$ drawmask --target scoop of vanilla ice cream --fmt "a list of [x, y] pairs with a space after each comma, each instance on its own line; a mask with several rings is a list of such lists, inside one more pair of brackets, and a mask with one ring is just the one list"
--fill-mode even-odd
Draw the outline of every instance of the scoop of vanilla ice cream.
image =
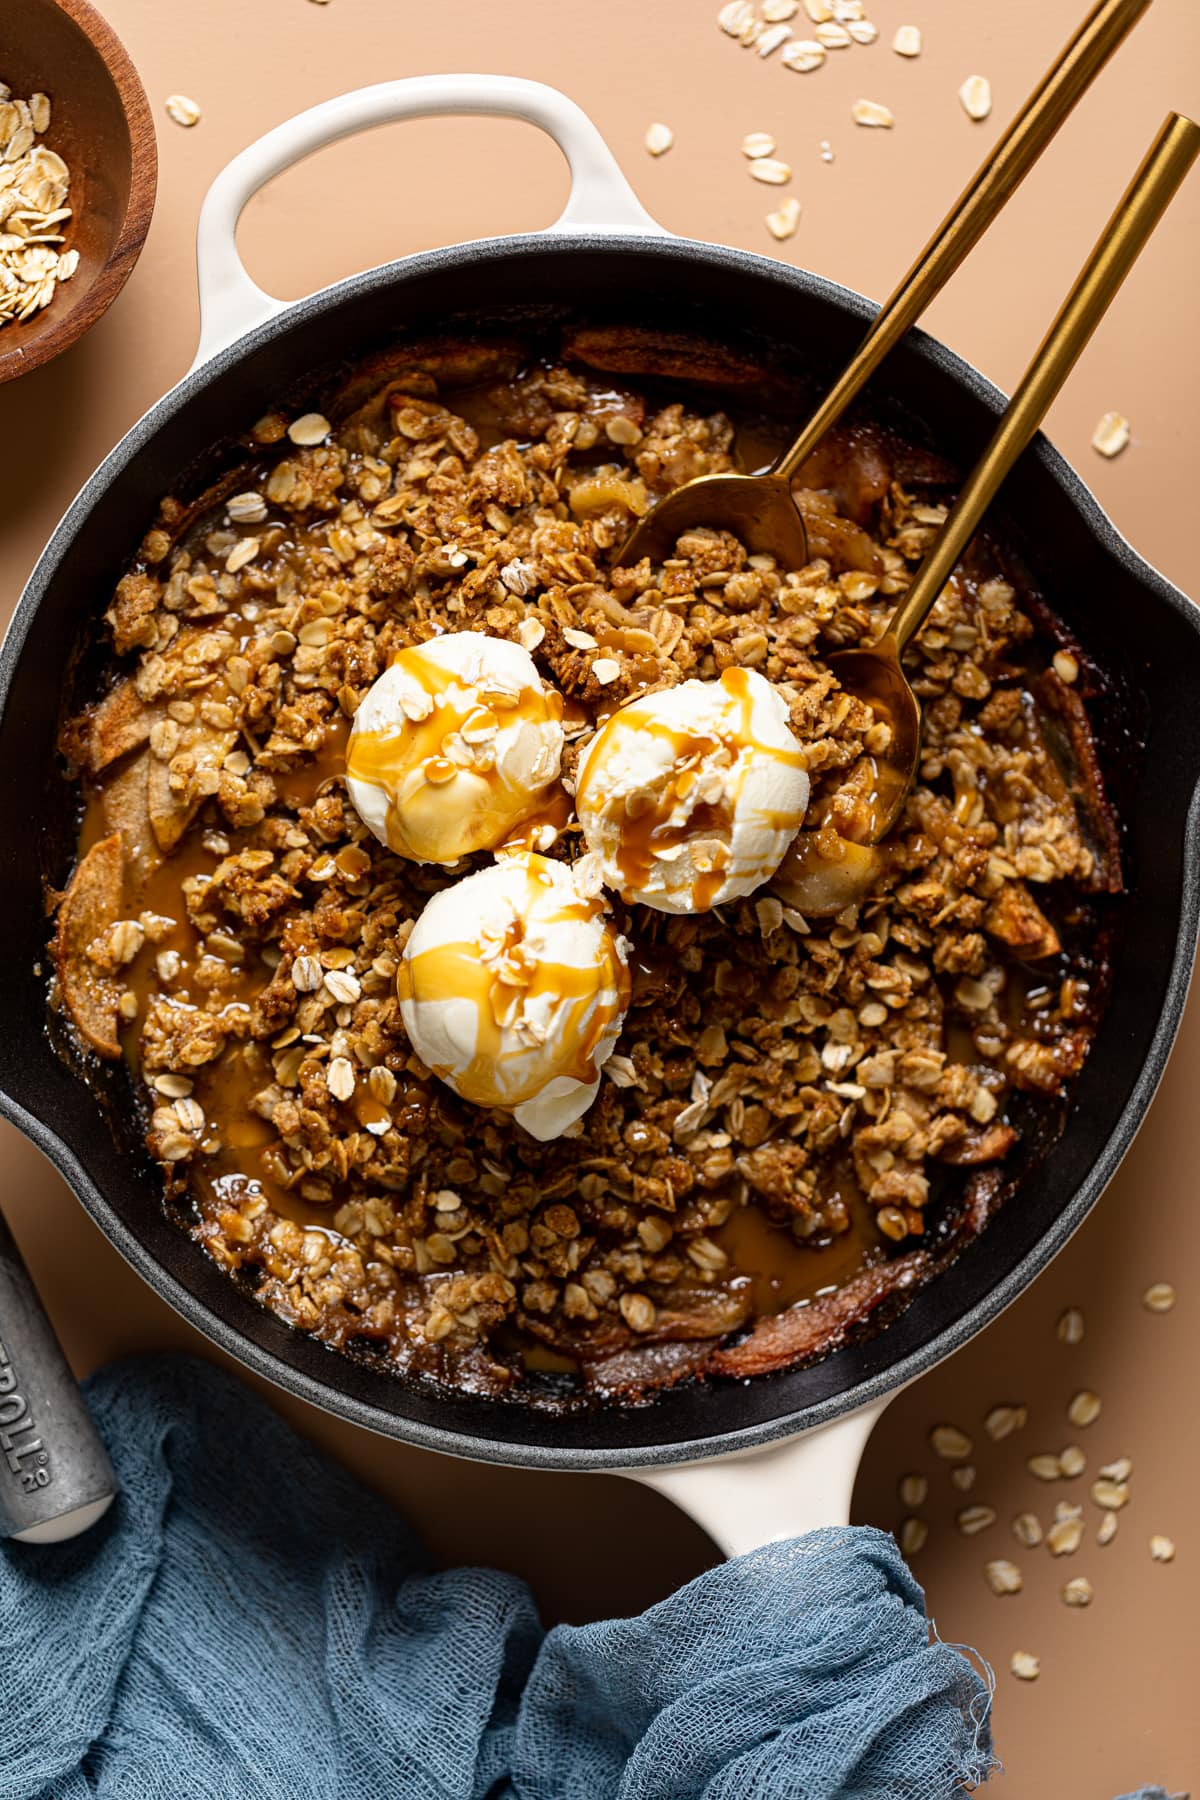
[[698, 913], [749, 893], [772, 877], [803, 820], [811, 791], [801, 745], [789, 728], [787, 703], [770, 682], [752, 670], [733, 668], [716, 681], [691, 680], [624, 705], [611, 716], [588, 745], [577, 772], [576, 809], [590, 851], [600, 859], [603, 882], [630, 901], [671, 913]]
[[557, 1137], [589, 1108], [599, 1087], [600, 1069], [617, 1042], [629, 994], [625, 944], [606, 923], [602, 898], [585, 894], [569, 865], [530, 853], [517, 853], [443, 890], [427, 903], [405, 947], [397, 979], [401, 1016], [414, 1049], [432, 1072], [472, 1103], [509, 1110], [523, 1127], [542, 1141]]
[[545, 686], [529, 654], [514, 643], [473, 632], [453, 633], [402, 651], [368, 691], [356, 713], [347, 751], [347, 781], [352, 802], [373, 834], [398, 854], [419, 862], [449, 864], [470, 853], [494, 848], [538, 810], [558, 776], [564, 739], [561, 695]]

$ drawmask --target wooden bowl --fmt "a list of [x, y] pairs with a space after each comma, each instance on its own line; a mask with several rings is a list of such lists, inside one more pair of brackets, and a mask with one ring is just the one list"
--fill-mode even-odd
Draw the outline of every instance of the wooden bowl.
[[40, 90], [49, 96], [52, 109], [49, 129], [40, 140], [64, 158], [72, 174], [67, 204], [74, 208], [61, 249], [77, 249], [80, 261], [72, 277], [57, 287], [50, 303], [30, 319], [0, 325], [0, 383], [45, 363], [75, 342], [99, 319], [125, 283], [142, 248], [152, 214], [157, 178], [157, 149], [150, 107], [134, 66], [110, 27], [86, 0], [17, 0], [4, 6], [0, 45], [0, 77], [20, 99]]

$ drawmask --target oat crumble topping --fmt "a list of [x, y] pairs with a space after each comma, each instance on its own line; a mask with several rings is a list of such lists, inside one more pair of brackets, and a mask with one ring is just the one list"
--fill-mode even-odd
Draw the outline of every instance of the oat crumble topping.
[[[398, 957], [428, 896], [489, 858], [445, 870], [397, 859], [367, 831], [345, 796], [343, 751], [354, 710], [397, 651], [444, 631], [478, 630], [522, 644], [566, 702], [565, 789], [599, 718], [636, 695], [738, 666], [759, 670], [784, 693], [818, 798], [880, 743], [870, 708], [840, 690], [822, 655], [875, 636], [943, 520], [951, 472], [868, 426], [839, 430], [807, 468], [799, 492], [813, 560], [786, 572], [719, 532], [688, 531], [662, 570], [610, 566], [631, 522], [681, 480], [733, 466], [734, 425], [712, 402], [594, 370], [602, 333], [548, 358], [450, 345], [398, 354], [313, 411], [260, 419], [236, 482], [189, 508], [169, 500], [105, 613], [118, 678], [64, 733], [88, 800], [79, 865], [57, 917], [57, 998], [92, 1050], [129, 1057], [147, 1104], [147, 1141], [171, 1188], [191, 1194], [195, 1233], [218, 1265], [252, 1276], [263, 1304], [339, 1348], [375, 1344], [400, 1368], [491, 1393], [523, 1392], [531, 1371], [597, 1393], [632, 1396], [695, 1372], [744, 1375], [819, 1354], [920, 1286], [985, 1223], [1017, 1132], [1014, 1095], [1059, 1096], [1086, 1056], [1102, 996], [1094, 967], [1074, 946], [1120, 874], [1084, 708], [1095, 677], [1055, 623], [981, 545], [935, 607], [909, 661], [926, 716], [921, 774], [871, 894], [833, 919], [802, 918], [768, 888], [717, 912], [677, 918], [612, 901], [614, 924], [631, 941], [632, 1005], [594, 1107], [562, 1140], [539, 1145], [503, 1113], [470, 1107], [428, 1074], [405, 1039], [394, 988]], [[577, 826], [559, 821], [553, 856], [581, 854]]]

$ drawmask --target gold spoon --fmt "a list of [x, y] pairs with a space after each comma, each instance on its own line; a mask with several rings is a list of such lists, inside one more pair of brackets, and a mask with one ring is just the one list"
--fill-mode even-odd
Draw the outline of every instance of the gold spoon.
[[825, 807], [813, 830], [800, 832], [772, 884], [778, 894], [802, 912], [827, 915], [862, 897], [881, 865], [876, 846], [894, 825], [916, 772], [921, 744], [921, 707], [901, 667], [901, 655], [946, 585], [1003, 480], [1032, 437], [1200, 151], [1200, 126], [1175, 113], [1169, 115], [1045, 338], [926, 559], [878, 640], [868, 647], [833, 654], [826, 660], [844, 689], [867, 701], [891, 729], [891, 742], [878, 758], [864, 759]]
[[877, 315], [851, 362], [795, 441], [764, 474], [749, 475], [733, 472], [699, 477], [664, 496], [637, 525], [619, 552], [618, 563], [631, 565], [647, 555], [656, 563], [672, 553], [679, 534], [697, 526], [728, 529], [753, 552], [772, 554], [784, 569], [801, 569], [809, 560], [805, 526], [791, 494], [791, 480], [893, 347], [901, 340], [960, 264], [1045, 149], [1088, 87], [1147, 7], [1151, 0], [1100, 0], [995, 147], [896, 290]]

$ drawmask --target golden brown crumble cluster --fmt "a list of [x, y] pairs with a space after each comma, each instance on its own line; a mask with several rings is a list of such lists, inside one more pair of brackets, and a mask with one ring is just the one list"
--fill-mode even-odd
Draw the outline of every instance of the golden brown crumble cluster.
[[[1118, 879], [1078, 687], [1086, 679], [981, 551], [937, 604], [910, 661], [926, 713], [922, 775], [868, 900], [827, 921], [801, 917], [767, 889], [712, 914], [682, 918], [613, 905], [632, 947], [633, 1001], [594, 1108], [563, 1140], [541, 1145], [498, 1112], [481, 1113], [428, 1075], [405, 1040], [394, 988], [399, 955], [427, 896], [463, 873], [402, 862], [372, 838], [349, 804], [339, 770], [355, 708], [398, 650], [446, 630], [479, 630], [520, 642], [567, 700], [567, 787], [597, 715], [646, 690], [753, 666], [783, 690], [819, 796], [879, 744], [871, 711], [839, 688], [822, 655], [875, 636], [942, 521], [944, 488], [904, 478], [897, 446], [871, 429], [841, 432], [804, 473], [810, 565], [784, 572], [722, 533], [690, 531], [663, 569], [608, 567], [632, 520], [680, 480], [731, 466], [731, 422], [562, 365], [453, 393], [422, 371], [382, 384], [326, 435], [320, 415], [259, 421], [256, 470], [196, 519], [171, 502], [106, 614], [123, 677], [67, 734], [92, 796], [79, 871], [58, 916], [57, 969], [65, 1005], [90, 1043], [112, 1056], [124, 1045], [148, 1085], [150, 1150], [194, 1198], [199, 1238], [220, 1265], [252, 1272], [268, 1307], [335, 1344], [375, 1341], [400, 1365], [494, 1392], [522, 1379], [525, 1365], [579, 1369], [595, 1387], [655, 1384], [701, 1367], [738, 1373], [816, 1353], [881, 1301], [932, 1271], [925, 1212], [939, 1165], [994, 1165], [1015, 1142], [1005, 1111], [1014, 1088], [1056, 1095], [1087, 1054], [1094, 996], [1059, 942], [1064, 919]], [[815, 1302], [798, 1336], [754, 1315], [829, 1286], [833, 1256], [842, 1296]], [[571, 825], [552, 854], [578, 854]]]

